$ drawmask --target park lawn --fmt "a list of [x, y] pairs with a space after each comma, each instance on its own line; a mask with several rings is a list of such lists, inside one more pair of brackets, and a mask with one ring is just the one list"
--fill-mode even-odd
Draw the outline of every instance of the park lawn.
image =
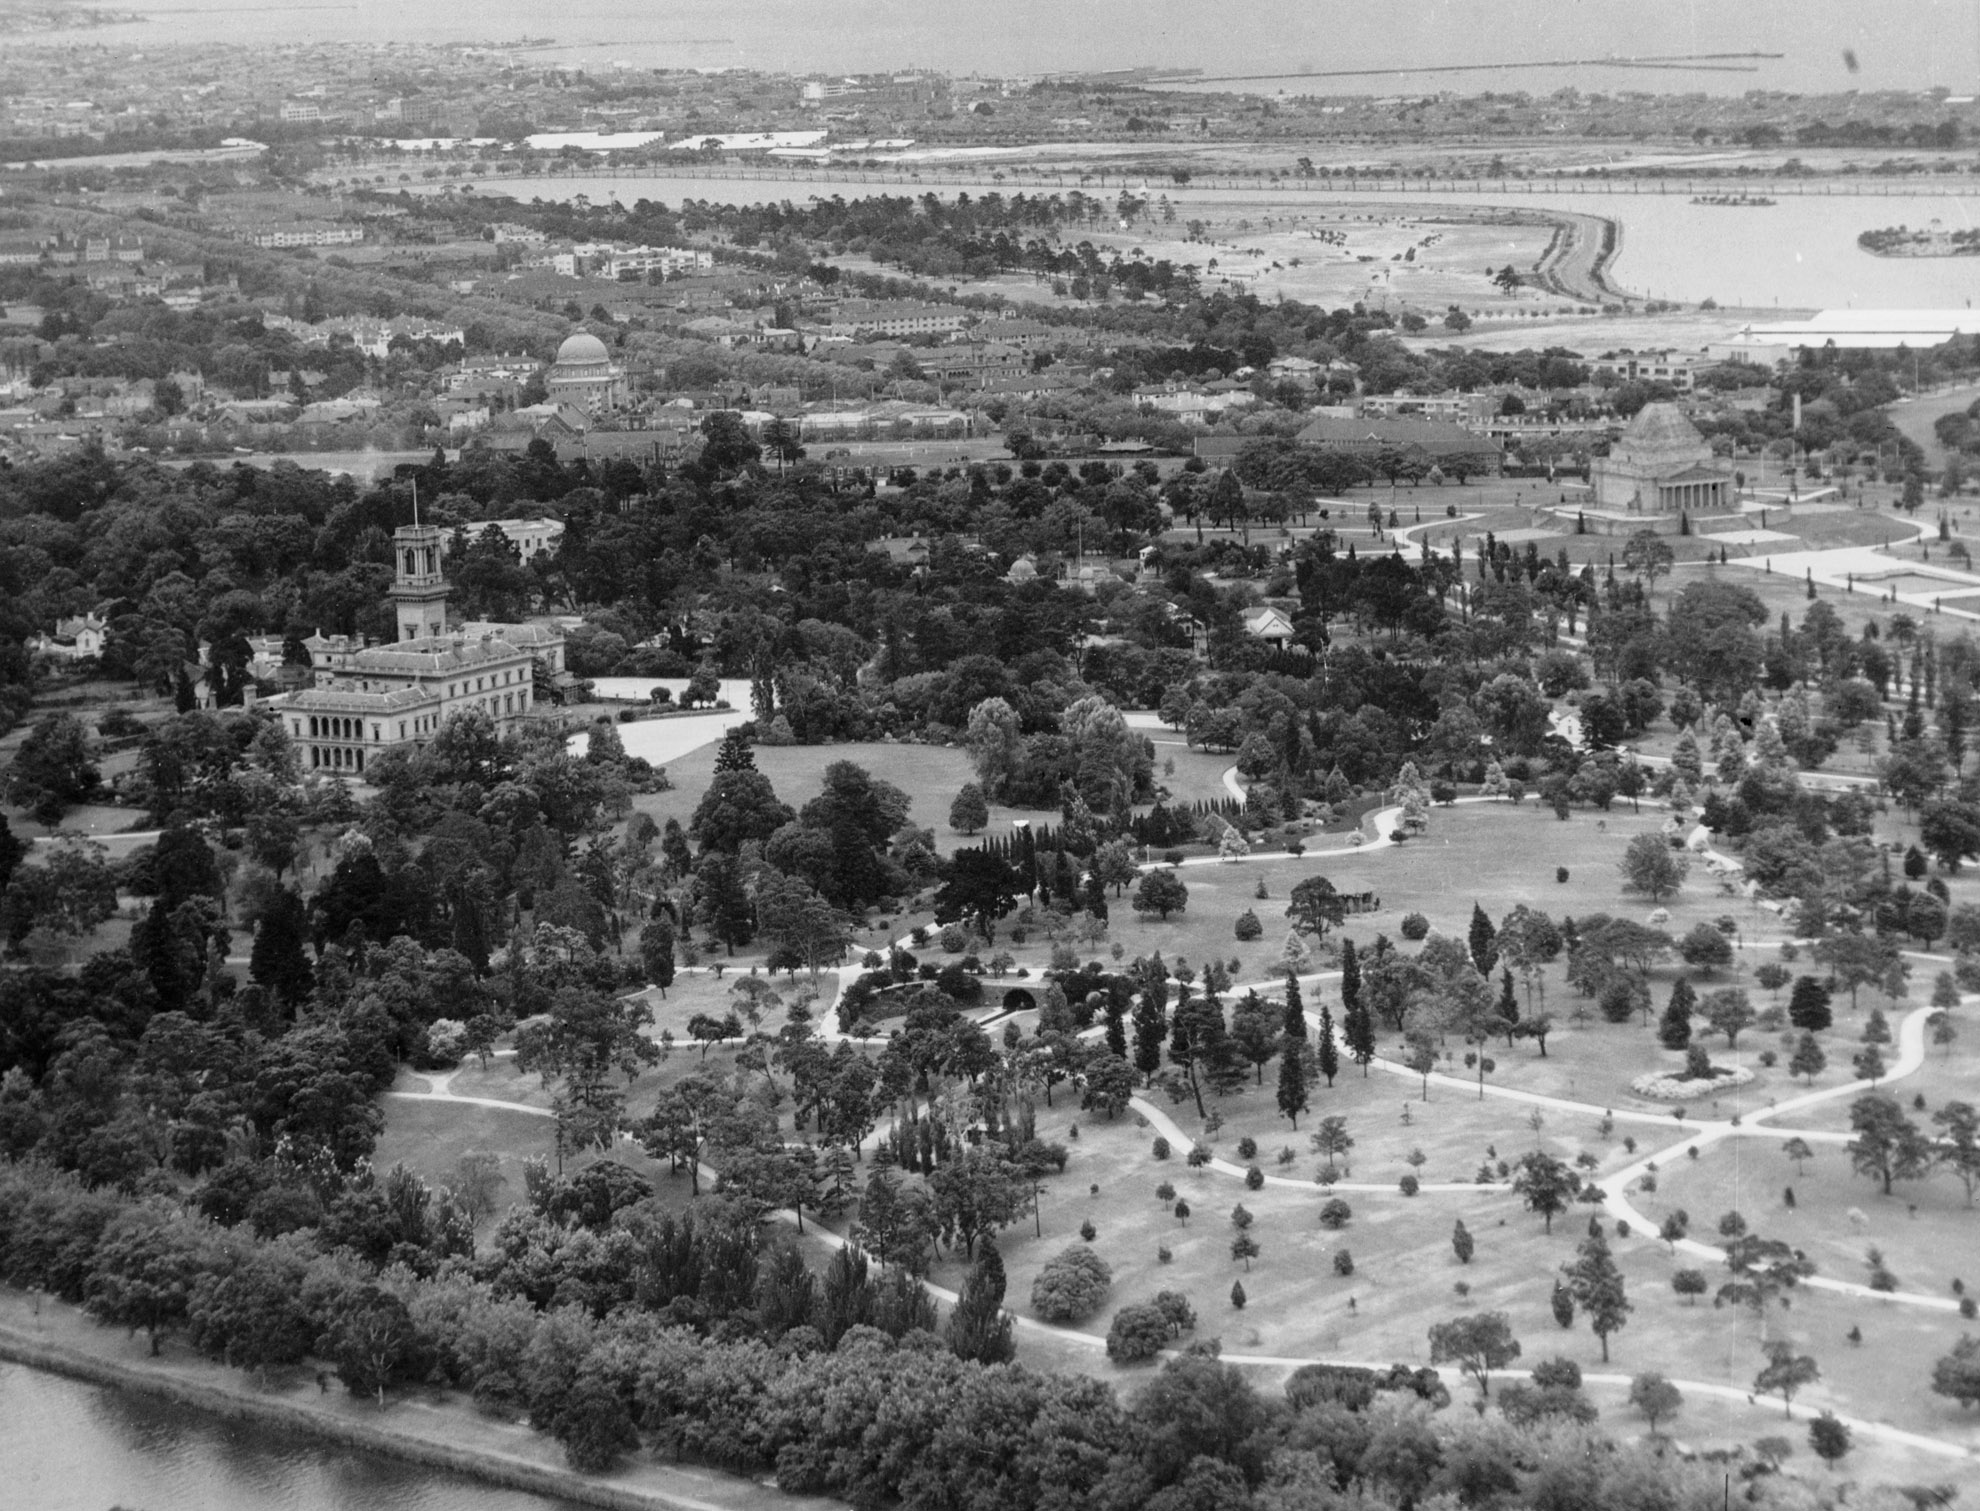
[[[1222, 778], [1235, 759], [1230, 753], [1214, 753], [1189, 746], [1180, 731], [1171, 731], [1166, 728], [1158, 731], [1142, 731], [1154, 744], [1155, 780], [1170, 790], [1170, 807], [1180, 810], [1200, 801], [1214, 804], [1228, 799], [1231, 795]], [[1173, 762], [1173, 773], [1166, 769]]]
[[[744, 957], [738, 956], [739, 968], [723, 970], [719, 975], [709, 967], [680, 968], [664, 997], [657, 988], [650, 987], [640, 994], [654, 1017], [646, 1036], [658, 1040], [663, 1031], [671, 1031], [677, 1046], [695, 1048], [689, 1034], [689, 1021], [698, 1014], [721, 1019], [733, 1010], [747, 1033], [750, 1027], [733, 989], [737, 981], [750, 978], [753, 965]], [[768, 978], [777, 1000], [770, 1001], [761, 1026], [770, 1031], [783, 1022], [783, 1008], [808, 988], [829, 992], [834, 984], [831, 977], [822, 973], [814, 984], [809, 976], [800, 972], [795, 981], [783, 974]]]
[[[557, 1163], [552, 1119], [537, 1114], [474, 1105], [387, 1097], [381, 1104], [386, 1121], [373, 1152], [373, 1166], [382, 1171], [402, 1162], [437, 1189], [452, 1183], [454, 1169], [462, 1155], [472, 1151], [496, 1153], [509, 1183], [498, 1197], [498, 1213], [524, 1200], [522, 1165], [531, 1157]], [[656, 1195], [671, 1206], [684, 1206], [690, 1197], [687, 1175], [672, 1176], [665, 1161], [652, 1161], [635, 1142], [622, 1139], [610, 1156], [653, 1182]], [[596, 1150], [564, 1157], [566, 1174], [607, 1157]]]
[[[1620, 1123], [1605, 1140], [1599, 1130], [1599, 1115], [1543, 1110], [1536, 1131], [1529, 1106], [1433, 1083], [1428, 1101], [1421, 1100], [1420, 1081], [1346, 1064], [1332, 1089], [1322, 1081], [1309, 1090], [1310, 1105], [1296, 1132], [1277, 1110], [1275, 1098], [1276, 1064], [1266, 1066], [1265, 1086], [1207, 1103], [1225, 1119], [1211, 1146], [1219, 1157], [1240, 1163], [1237, 1142], [1248, 1135], [1258, 1146], [1257, 1164], [1270, 1176], [1286, 1175], [1311, 1182], [1327, 1164], [1310, 1146], [1310, 1136], [1324, 1117], [1343, 1117], [1356, 1144], [1338, 1170], [1343, 1182], [1375, 1184], [1390, 1190], [1413, 1168], [1406, 1161], [1415, 1150], [1427, 1157], [1416, 1173], [1423, 1182], [1473, 1182], [1482, 1164], [1516, 1160], [1536, 1147], [1568, 1160], [1585, 1151], [1600, 1158], [1599, 1170], [1630, 1161], [1621, 1141], [1632, 1134], [1650, 1145], [1667, 1134], [1646, 1135], [1643, 1128]], [[1202, 1129], [1192, 1103], [1170, 1104], [1160, 1092], [1146, 1094], [1192, 1136]], [[1298, 1156], [1289, 1167], [1277, 1163], [1280, 1150], [1291, 1145]], [[1517, 1084], [1503, 1073], [1488, 1079], [1488, 1085]]]
[[[1012, 1311], [1029, 1316], [1030, 1289], [1041, 1266], [1093, 1222], [1093, 1247], [1114, 1273], [1103, 1308], [1076, 1330], [1100, 1338], [1117, 1310], [1169, 1288], [1187, 1295], [1199, 1316], [1195, 1339], [1219, 1338], [1226, 1353], [1428, 1363], [1428, 1326], [1473, 1311], [1504, 1310], [1525, 1347], [1521, 1367], [1558, 1354], [1602, 1372], [1601, 1347], [1582, 1322], [1564, 1333], [1548, 1310], [1552, 1277], [1585, 1231], [1585, 1207], [1556, 1220], [1552, 1236], [1508, 1193], [1346, 1194], [1354, 1215], [1345, 1229], [1330, 1232], [1316, 1222], [1323, 1194], [1269, 1189], [1250, 1193], [1234, 1178], [1153, 1159], [1131, 1117], [1114, 1124], [1084, 1119], [1065, 1175], [1048, 1180], [1039, 1216], [1043, 1237], [1024, 1219], [998, 1235]], [[1959, 1333], [1938, 1315], [1808, 1291], [1770, 1324], [1824, 1364], [1826, 1378], [1797, 1400], [1918, 1430], [1980, 1441], [1980, 1432], [1928, 1390], [1929, 1360], [1947, 1349]], [[1621, 1241], [1615, 1251], [1635, 1311], [1612, 1343], [1610, 1371], [1629, 1375], [1646, 1369], [1748, 1389], [1762, 1362], [1755, 1322], [1681, 1302], [1668, 1288], [1673, 1266], [1657, 1243]], [[1777, 1407], [1696, 1400], [1671, 1430], [1694, 1451], [1729, 1446], [1783, 1430]], [[1056, 1343], [1027, 1328], [1018, 1332], [1020, 1359], [1084, 1371], [1128, 1385], [1146, 1370], [1115, 1367], [1092, 1343]], [[1248, 1270], [1229, 1256], [1231, 1208], [1240, 1202], [1251, 1212], [1261, 1253]], [[1847, 1471], [1917, 1472], [1917, 1461], [1863, 1442]], [[1642, 1426], [1615, 1389], [1592, 1390], [1611, 1430], [1633, 1436]], [[1450, 1247], [1452, 1224], [1462, 1217], [1478, 1247], [1472, 1264], [1460, 1265]], [[1169, 1180], [1192, 1208], [1186, 1227], [1152, 1192], [1159, 1181]], [[953, 1289], [967, 1268], [956, 1256], [937, 1266], [930, 1279]], [[1332, 1256], [1345, 1247], [1355, 1260], [1352, 1277], [1335, 1275]], [[1244, 1284], [1248, 1305], [1235, 1311], [1228, 1300], [1233, 1280]], [[1261, 1389], [1281, 1383], [1287, 1369], [1259, 1369]], [[1853, 1348], [1842, 1340], [1852, 1324], [1861, 1327], [1865, 1343]], [[1784, 1427], [1798, 1445], [1805, 1441], [1805, 1424]]]
[[[1868, 1284], [1867, 1248], [1877, 1247], [1904, 1291], [1950, 1296], [1954, 1278], [1980, 1285], [1980, 1246], [1974, 1242], [1980, 1213], [1968, 1205], [1964, 1189], [1950, 1173], [1940, 1172], [1923, 1181], [1899, 1182], [1887, 1198], [1874, 1178], [1854, 1174], [1845, 1148], [1823, 1143], [1800, 1168], [1782, 1152], [1785, 1140], [1744, 1136], [1707, 1148], [1694, 1160], [1680, 1158], [1664, 1161], [1653, 1193], [1631, 1192], [1631, 1202], [1658, 1222], [1681, 1208], [1690, 1214], [1693, 1237], [1718, 1244], [1717, 1222], [1726, 1212], [1739, 1211], [1754, 1230], [1803, 1250], [1825, 1277]], [[1939, 1318], [1956, 1335], [1961, 1318]], [[1787, 1207], [1784, 1193], [1792, 1188], [1796, 1205]]]
[[[945, 852], [971, 841], [948, 830], [949, 808], [963, 785], [975, 778], [967, 753], [959, 747], [889, 742], [869, 742], [810, 746], [753, 746], [755, 767], [768, 777], [779, 799], [797, 811], [819, 794], [826, 766], [843, 760], [864, 767], [874, 778], [892, 783], [910, 796], [909, 822], [936, 831], [937, 847]], [[634, 809], [650, 814], [662, 828], [670, 816], [686, 828], [712, 780], [719, 741], [713, 741], [668, 764], [667, 773], [674, 786], [668, 791], [635, 797]], [[1002, 832], [1012, 817], [1036, 817], [1030, 812], [992, 806], [990, 832]]]
[[531, 1114], [465, 1104], [452, 1106], [441, 1103], [388, 1097], [380, 1102], [386, 1121], [372, 1153], [373, 1166], [383, 1172], [402, 1162], [435, 1188], [453, 1183], [453, 1172], [462, 1154], [482, 1150], [500, 1155], [508, 1183], [498, 1205], [523, 1200], [522, 1161], [533, 1156], [554, 1157], [551, 1119]]
[[[1924, 1064], [1913, 1076], [1884, 1083], [1881, 1089], [1897, 1099], [1913, 1119], [1929, 1126], [1930, 1111], [1956, 1099], [1980, 1106], [1980, 1039], [1980, 1022], [1970, 1007], [1952, 1013], [1959, 1036], [1949, 1050], [1931, 1044], [1928, 1036]], [[1831, 1064], [1813, 1083], [1816, 1089], [1857, 1080], [1850, 1066], [1851, 1057], [1862, 1047], [1858, 1040], [1860, 1020], [1845, 1020], [1839, 1013], [1836, 1029], [1820, 1037]], [[1854, 1098], [1839, 1098], [1769, 1120], [1776, 1126], [1791, 1129], [1850, 1131], [1849, 1107]], [[1913, 1099], [1924, 1096], [1928, 1110], [1918, 1112]], [[1895, 1058], [1891, 1045], [1882, 1047], [1887, 1063]], [[1899, 1013], [1891, 1012], [1890, 1018], [1895, 1036]], [[1919, 1005], [1915, 999], [1903, 1009]]]

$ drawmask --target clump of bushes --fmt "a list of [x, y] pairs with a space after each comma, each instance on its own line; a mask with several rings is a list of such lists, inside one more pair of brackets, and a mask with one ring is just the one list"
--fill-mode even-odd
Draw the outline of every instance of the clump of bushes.
[[1117, 1363], [1141, 1362], [1156, 1357], [1177, 1335], [1194, 1329], [1196, 1320], [1194, 1312], [1186, 1298], [1175, 1292], [1165, 1291], [1158, 1294], [1152, 1303], [1124, 1306], [1114, 1317], [1107, 1338], [1107, 1354]]
[[1047, 1322], [1060, 1324], [1081, 1322], [1099, 1309], [1112, 1282], [1111, 1269], [1089, 1246], [1079, 1244], [1069, 1246], [1045, 1264], [1035, 1280], [1031, 1292], [1031, 1305], [1038, 1316]]

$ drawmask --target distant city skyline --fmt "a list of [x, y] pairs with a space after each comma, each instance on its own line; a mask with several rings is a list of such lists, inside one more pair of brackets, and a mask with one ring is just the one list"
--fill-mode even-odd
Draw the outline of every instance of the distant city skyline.
[[[545, 36], [560, 44], [541, 55], [591, 66], [755, 67], [800, 72], [926, 67], [959, 74], [1023, 75], [1136, 67], [1195, 68], [1214, 75], [1389, 69], [1397, 72], [1285, 84], [1293, 92], [1338, 93], [1507, 89], [1740, 93], [1755, 88], [1801, 92], [1944, 87], [1961, 94], [1980, 88], [1980, 4], [1973, 0], [1896, 0], [1870, 7], [1857, 0], [1751, 0], [1737, 7], [1682, 0], [1652, 6], [1625, 0], [1433, 0], [1370, 11], [1342, 0], [1207, 7], [1184, 0], [985, 0], [969, 5], [911, 0], [842, 0], [827, 6], [790, 0], [673, 0], [662, 9], [638, 0], [568, 0], [551, 10], [525, 0], [487, 0], [473, 7], [411, 7], [385, 0], [326, 6], [314, 0], [207, 0], [199, 5], [116, 0], [152, 18], [147, 25], [92, 30], [90, 40], [237, 42], [486, 42]], [[1718, 62], [1709, 68], [1519, 67], [1543, 61], [1749, 52], [1784, 54], [1778, 59]], [[1511, 65], [1503, 72], [1406, 72], [1480, 65]], [[1254, 81], [1246, 87], [1270, 93], [1277, 81]]]

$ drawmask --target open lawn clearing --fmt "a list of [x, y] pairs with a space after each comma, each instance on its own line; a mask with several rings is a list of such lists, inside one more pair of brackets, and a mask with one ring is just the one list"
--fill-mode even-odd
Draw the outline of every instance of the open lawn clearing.
[[[1231, 797], [1223, 775], [1232, 767], [1234, 757], [1229, 752], [1215, 753], [1188, 746], [1182, 732], [1165, 728], [1140, 731], [1154, 743], [1155, 780], [1170, 790], [1170, 807], [1180, 810], [1199, 801], [1215, 803]], [[1172, 762], [1174, 771], [1166, 769]]]
[[[689, 1021], [699, 1014], [721, 1019], [734, 1010], [746, 1033], [750, 1026], [734, 988], [737, 981], [750, 978], [749, 966], [723, 970], [719, 976], [710, 967], [680, 968], [664, 997], [657, 988], [650, 987], [640, 994], [654, 1017], [647, 1036], [658, 1041], [662, 1033], [671, 1030], [677, 1047], [696, 1048], [689, 1034]], [[794, 982], [789, 976], [757, 977], [767, 982], [778, 1000], [770, 1002], [760, 1025], [768, 1032], [784, 1023], [784, 1008], [807, 989], [829, 994], [833, 985], [831, 976], [822, 974], [815, 980], [801, 971]]]
[[[1094, 1249], [1114, 1273], [1103, 1308], [1079, 1330], [1098, 1338], [1118, 1308], [1169, 1288], [1188, 1296], [1199, 1317], [1196, 1338], [1221, 1338], [1226, 1354], [1426, 1363], [1429, 1324], [1475, 1311], [1506, 1310], [1524, 1347], [1521, 1367], [1558, 1354], [1601, 1372], [1601, 1347], [1582, 1321], [1563, 1332], [1548, 1309], [1553, 1276], [1586, 1231], [1585, 1208], [1557, 1220], [1552, 1235], [1510, 1195], [1348, 1196], [1354, 1215], [1341, 1231], [1318, 1226], [1319, 1194], [1243, 1190], [1240, 1181], [1153, 1160], [1124, 1141], [1139, 1134], [1128, 1119], [1112, 1127], [1085, 1122], [1066, 1175], [1049, 1179], [1041, 1206], [1042, 1239], [1025, 1220], [999, 1235], [1011, 1309], [1028, 1316], [1030, 1287], [1043, 1263], [1077, 1238], [1078, 1223], [1094, 1223]], [[1800, 1400], [1918, 1431], [1980, 1441], [1980, 1433], [1929, 1391], [1929, 1361], [1959, 1336], [1945, 1318], [1811, 1292], [1770, 1323], [1773, 1336], [1792, 1336], [1825, 1366], [1826, 1379]], [[1615, 1254], [1636, 1310], [1612, 1341], [1609, 1371], [1625, 1375], [1650, 1369], [1748, 1392], [1761, 1362], [1757, 1326], [1749, 1319], [1683, 1303], [1668, 1287], [1672, 1266], [1658, 1245], [1621, 1242]], [[1690, 1402], [1676, 1432], [1691, 1447], [1714, 1446], [1781, 1430], [1778, 1406], [1738, 1407], [1700, 1400]], [[1230, 1256], [1230, 1210], [1240, 1201], [1254, 1217], [1250, 1231], [1262, 1250], [1248, 1271]], [[1115, 1369], [1091, 1344], [1085, 1357], [1063, 1344], [1049, 1349], [1050, 1362], [1128, 1381], [1139, 1372]], [[1160, 1179], [1170, 1180], [1192, 1209], [1186, 1227], [1152, 1193]], [[1449, 1238], [1459, 1216], [1475, 1236], [1476, 1253], [1470, 1265], [1458, 1263]], [[1591, 1392], [1617, 1430], [1632, 1431], [1617, 1391]], [[966, 1271], [959, 1258], [938, 1265], [930, 1279], [952, 1288]], [[1332, 1256], [1343, 1247], [1355, 1258], [1351, 1277], [1336, 1275]], [[1248, 1305], [1237, 1312], [1228, 1301], [1233, 1280], [1244, 1283]], [[1039, 1347], [1032, 1330], [1022, 1330], [1021, 1357]], [[1843, 1335], [1860, 1326], [1865, 1342], [1851, 1347]]]
[[[382, 1171], [402, 1162], [436, 1188], [451, 1184], [458, 1159], [470, 1150], [498, 1154], [507, 1183], [497, 1201], [498, 1212], [524, 1199], [523, 1163], [530, 1158], [543, 1158], [555, 1169], [557, 1162], [552, 1118], [472, 1103], [389, 1096], [382, 1103], [386, 1121], [373, 1153], [373, 1167]], [[651, 1161], [636, 1143], [622, 1140], [611, 1157], [651, 1180], [656, 1194], [670, 1205], [685, 1205], [690, 1196], [687, 1175], [671, 1176], [665, 1161]], [[597, 1151], [564, 1156], [566, 1173], [606, 1157]]]
[[[1961, 1100], [1980, 1107], [1980, 1039], [1980, 1018], [1969, 1008], [1952, 1014], [1959, 1037], [1949, 1049], [1931, 1044], [1928, 1028], [1924, 1061], [1916, 1074], [1886, 1083], [1880, 1088], [1900, 1102], [1909, 1116], [1926, 1125], [1932, 1112], [1950, 1101]], [[1823, 1074], [1814, 1079], [1815, 1090], [1854, 1080], [1849, 1061], [1863, 1047], [1859, 1041], [1860, 1018], [1846, 1020], [1838, 1013], [1837, 1030], [1819, 1037], [1831, 1062]], [[1849, 1108], [1855, 1097], [1839, 1097], [1769, 1119], [1771, 1127], [1848, 1133], [1850, 1127]], [[1887, 1062], [1896, 1059], [1889, 1045], [1880, 1047]], [[1914, 1104], [1917, 1097], [1924, 1097], [1927, 1110], [1920, 1112]], [[1893, 1033], [1898, 1018], [1892, 1013]]]
[[[1388, 1193], [1414, 1168], [1421, 1182], [1473, 1182], [1482, 1164], [1510, 1161], [1537, 1147], [1569, 1160], [1584, 1150], [1600, 1157], [1602, 1170], [1631, 1160], [1621, 1140], [1633, 1133], [1650, 1146], [1668, 1135], [1620, 1124], [1605, 1141], [1598, 1130], [1599, 1115], [1542, 1109], [1537, 1132], [1529, 1120], [1533, 1108], [1490, 1096], [1485, 1101], [1458, 1089], [1434, 1085], [1429, 1102], [1420, 1100], [1419, 1082], [1346, 1064], [1332, 1089], [1323, 1080], [1309, 1090], [1310, 1105], [1296, 1133], [1275, 1106], [1275, 1062], [1267, 1066], [1264, 1086], [1205, 1103], [1225, 1120], [1210, 1146], [1217, 1157], [1241, 1164], [1237, 1142], [1250, 1136], [1259, 1147], [1256, 1162], [1268, 1176], [1289, 1176], [1310, 1184], [1328, 1162], [1311, 1148], [1309, 1137], [1323, 1118], [1343, 1117], [1356, 1146], [1337, 1166], [1341, 1181], [1379, 1185]], [[1162, 1092], [1142, 1093], [1193, 1137], [1202, 1131], [1192, 1102], [1171, 1103]], [[1297, 1152], [1291, 1166], [1277, 1164], [1278, 1152], [1289, 1145]], [[1140, 1153], [1146, 1160], [1156, 1129], [1148, 1129]], [[1491, 1079], [1491, 1085], [1520, 1083], [1503, 1073]], [[1416, 1150], [1426, 1157], [1419, 1169], [1407, 1162]], [[1172, 1163], [1182, 1164], [1187, 1147], [1176, 1148]], [[1515, 1055], [1531, 1057], [1524, 1045]], [[1503, 1068], [1507, 1057], [1494, 1054]]]
[[[911, 800], [909, 822], [935, 830], [938, 848], [946, 851], [972, 841], [947, 829], [948, 808], [963, 785], [975, 778], [968, 756], [961, 748], [887, 742], [871, 742], [814, 746], [753, 746], [755, 767], [769, 779], [779, 799], [797, 810], [819, 794], [826, 766], [839, 761], [851, 762], [908, 793]], [[649, 813], [662, 827], [670, 816], [686, 827], [712, 780], [719, 738], [667, 763], [672, 790], [635, 798], [635, 809]], [[1005, 830], [1011, 817], [1036, 817], [1035, 813], [992, 806], [990, 832]]]
[[[1300, 857], [1268, 856], [1254, 860], [1184, 867], [1179, 874], [1190, 892], [1187, 909], [1165, 921], [1133, 914], [1126, 898], [1111, 901], [1113, 936], [1134, 956], [1160, 949], [1164, 957], [1257, 959], [1267, 950], [1275, 958], [1287, 934], [1286, 901], [1299, 880], [1324, 874], [1341, 893], [1376, 892], [1382, 907], [1350, 918], [1345, 931], [1362, 948], [1380, 931], [1397, 940], [1404, 915], [1420, 911], [1439, 932], [1462, 938], [1476, 900], [1497, 920], [1520, 902], [1555, 915], [1605, 913], [1644, 919], [1653, 909], [1647, 898], [1622, 894], [1619, 862], [1631, 836], [1658, 830], [1667, 814], [1654, 804], [1634, 814], [1624, 799], [1605, 814], [1577, 808], [1565, 823], [1534, 802], [1432, 808], [1427, 834], [1398, 847], [1337, 851], [1323, 841]], [[1746, 905], [1733, 903], [1694, 859], [1690, 880], [1667, 904], [1674, 934]], [[1234, 921], [1247, 907], [1258, 913], [1264, 937], [1246, 947], [1234, 940]], [[1254, 894], [1262, 877], [1268, 896], [1260, 901]], [[1567, 884], [1555, 880], [1562, 865], [1570, 871]]]
[[[1867, 1285], [1871, 1279], [1865, 1251], [1874, 1246], [1881, 1251], [1901, 1290], [1950, 1297], [1954, 1278], [1980, 1285], [1980, 1210], [1967, 1205], [1963, 1186], [1948, 1172], [1920, 1181], [1899, 1182], [1887, 1198], [1874, 1179], [1853, 1174], [1847, 1150], [1834, 1144], [1821, 1144], [1800, 1167], [1783, 1153], [1782, 1141], [1743, 1137], [1725, 1140], [1703, 1151], [1695, 1161], [1681, 1157], [1663, 1162], [1654, 1193], [1630, 1192], [1631, 1203], [1659, 1223], [1679, 1209], [1689, 1213], [1692, 1238], [1719, 1245], [1718, 1220], [1728, 1212], [1739, 1212], [1753, 1230], [1804, 1251], [1825, 1277]], [[1787, 1206], [1784, 1195], [1791, 1188], [1796, 1204]], [[1681, 1255], [1675, 1263], [1697, 1263]]]
[[523, 1200], [522, 1161], [531, 1157], [554, 1158], [551, 1120], [526, 1113], [464, 1103], [456, 1105], [388, 1096], [381, 1103], [386, 1120], [371, 1157], [375, 1168], [382, 1171], [402, 1162], [434, 1187], [450, 1184], [459, 1158], [470, 1150], [497, 1153], [508, 1181], [500, 1204]]

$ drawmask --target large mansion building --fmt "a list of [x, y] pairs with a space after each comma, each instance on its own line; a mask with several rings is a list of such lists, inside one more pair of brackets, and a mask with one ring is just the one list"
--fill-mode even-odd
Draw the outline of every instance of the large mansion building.
[[401, 526], [394, 534], [395, 582], [390, 594], [396, 609], [398, 639], [391, 645], [369, 646], [350, 637], [316, 635], [304, 643], [312, 656], [314, 685], [270, 699], [308, 771], [359, 778], [381, 750], [428, 740], [456, 713], [479, 708], [506, 734], [533, 706], [533, 662], [540, 657], [553, 675], [563, 672], [563, 635], [553, 625], [474, 623], [448, 629], [446, 611], [448, 589], [441, 569], [442, 531], [434, 525]]

